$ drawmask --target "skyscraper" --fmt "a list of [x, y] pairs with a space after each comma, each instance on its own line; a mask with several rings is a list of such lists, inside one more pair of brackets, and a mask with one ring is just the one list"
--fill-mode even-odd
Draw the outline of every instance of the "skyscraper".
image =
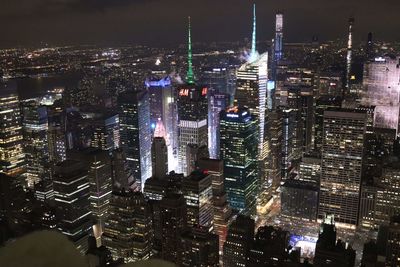
[[176, 170], [177, 164], [178, 143], [177, 118], [176, 96], [175, 92], [176, 88], [172, 85], [171, 78], [167, 76], [152, 72], [152, 76], [145, 81], [145, 84], [149, 92], [150, 106], [150, 122], [151, 128], [155, 127], [153, 131], [157, 131], [158, 124], [162, 124], [162, 126], [165, 130], [165, 136], [164, 136], [168, 150], [168, 161], [169, 171]]
[[4, 173], [11, 176], [17, 176], [23, 173], [25, 165], [23, 149], [23, 137], [21, 121], [21, 115], [18, 95], [16, 89], [16, 84], [12, 83], [0, 83], [0, 111], [2, 115], [0, 118], [0, 138], [3, 140], [0, 144], [0, 172]]
[[34, 184], [39, 182], [42, 180], [50, 178], [49, 151], [48, 146], [48, 140], [47, 136], [48, 132], [48, 119], [46, 107], [40, 106], [39, 99], [29, 99], [22, 102], [22, 118], [24, 141], [25, 160], [27, 165], [26, 172], [26, 178], [28, 187], [33, 187]]
[[218, 240], [218, 236], [207, 231], [203, 229], [198, 228], [194, 228], [181, 234], [181, 239], [182, 245], [179, 266], [186, 266], [190, 267], [195, 266], [204, 266], [215, 267], [219, 266]]
[[126, 191], [123, 190], [119, 191], [113, 191], [110, 203], [109, 215], [105, 225], [105, 229], [102, 238], [103, 244], [110, 249], [112, 256], [115, 260], [119, 258], [123, 258], [125, 263], [149, 259], [151, 257], [153, 237], [151, 214], [150, 208], [142, 193], [138, 192]]
[[256, 207], [256, 199], [259, 182], [258, 174], [257, 155], [258, 134], [257, 121], [247, 108], [233, 107], [221, 112], [221, 132], [220, 136], [221, 140], [221, 158], [224, 162], [225, 188], [228, 196], [228, 200], [232, 208], [246, 214], [254, 214]]
[[92, 214], [97, 226], [98, 226], [96, 235], [103, 232], [104, 223], [107, 219], [110, 200], [112, 189], [112, 175], [111, 160], [108, 152], [103, 150], [93, 150], [86, 154], [89, 161], [89, 169], [88, 174], [90, 189], [90, 194], [89, 198]]
[[131, 169], [136, 181], [140, 182], [141, 188], [143, 188], [146, 179], [150, 177], [152, 173], [151, 168], [151, 142], [150, 119], [150, 115], [148, 95], [147, 91], [131, 91], [119, 96], [120, 115], [121, 146], [125, 153], [128, 165]]
[[219, 135], [220, 129], [219, 130], [220, 122], [220, 115], [219, 117], [221, 111], [226, 109], [230, 104], [230, 98], [228, 94], [219, 93], [214, 89], [210, 87], [208, 98], [208, 113], [209, 135], [209, 143], [208, 145], [209, 149], [210, 157], [214, 159], [218, 159], [219, 157], [220, 144], [219, 143], [220, 139]]
[[187, 211], [187, 225], [190, 227], [203, 227], [209, 231], [212, 231], [213, 227], [213, 216], [212, 193], [212, 177], [205, 171], [197, 170], [192, 172], [189, 176], [185, 177], [182, 182], [182, 192], [184, 196], [186, 201]]
[[250, 249], [252, 243], [254, 239], [254, 235], [255, 223], [253, 219], [240, 215], [239, 214], [235, 221], [230, 225], [227, 236], [223, 251], [223, 263], [225, 267], [233, 267], [246, 266], [248, 253]]
[[274, 61], [278, 61], [282, 59], [283, 55], [283, 15], [282, 13], [278, 13], [276, 14], [275, 29], [274, 49]]
[[362, 160], [367, 117], [366, 113], [355, 110], [339, 109], [337, 110], [329, 110], [324, 112], [324, 118], [321, 173], [319, 204], [319, 218], [323, 218], [327, 214], [333, 214], [336, 221], [354, 227], [358, 221], [359, 200], [361, 182]]
[[88, 177], [88, 172], [85, 164], [79, 161], [71, 160], [67, 160], [57, 164], [55, 167], [55, 171], [53, 183], [56, 207], [57, 207], [56, 216], [60, 222], [58, 228], [63, 233], [73, 242], [81, 253], [85, 253], [87, 249], [87, 238], [92, 226], [90, 219], [91, 214], [89, 200], [90, 188]]
[[163, 259], [174, 263], [178, 262], [180, 258], [181, 244], [180, 235], [187, 229], [186, 210], [186, 202], [184, 197], [179, 194], [169, 193], [161, 200], [160, 205], [161, 216], [160, 217], [160, 221], [162, 228], [162, 235], [161, 239], [162, 247], [162, 257]]
[[168, 172], [168, 153], [166, 143], [164, 138], [162, 137], [156, 137], [153, 139], [152, 148], [152, 170], [153, 172], [152, 177], [156, 177], [162, 179]]
[[178, 171], [187, 175], [187, 147], [189, 144], [201, 146], [203, 145], [208, 146], [208, 126], [207, 119], [208, 115], [207, 98], [207, 94], [208, 90], [207, 87], [198, 86], [195, 83], [192, 65], [191, 33], [190, 23], [190, 19], [189, 17], [188, 52], [188, 65], [187, 78], [186, 76], [187, 83], [178, 88], [178, 97], [177, 101], [178, 113], [178, 132], [179, 136], [178, 163]]
[[224, 173], [223, 172], [224, 166], [222, 160], [218, 160], [205, 158], [199, 160], [198, 164], [200, 169], [207, 171], [209, 175], [211, 175], [212, 182], [213, 204], [213, 218], [214, 232], [219, 238], [219, 249], [222, 254], [223, 246], [226, 239], [226, 236], [229, 224], [231, 223], [232, 217], [232, 209], [229, 205], [227, 198], [227, 195], [225, 191]]

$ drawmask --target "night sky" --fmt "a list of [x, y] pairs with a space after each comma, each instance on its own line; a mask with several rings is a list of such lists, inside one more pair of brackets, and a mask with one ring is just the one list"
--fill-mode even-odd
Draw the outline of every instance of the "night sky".
[[[243, 0], [84, 0], [0, 0], [0, 47], [26, 46], [47, 43], [51, 45], [78, 44], [118, 45], [139, 43], [163, 46], [186, 42], [186, 18], [189, 14], [192, 18], [194, 41], [223, 41], [242, 40], [246, 37], [250, 37], [251, 25], [251, 5], [253, 1]], [[258, 39], [265, 40], [272, 38], [274, 18], [274, 13], [281, 9], [285, 15], [285, 41], [309, 41], [312, 35], [318, 35], [321, 40], [346, 37], [347, 18], [355, 15], [355, 40], [365, 40], [367, 32], [372, 31], [375, 38], [391, 41], [400, 41], [399, 18], [400, 0], [258, 0], [257, 5]]]

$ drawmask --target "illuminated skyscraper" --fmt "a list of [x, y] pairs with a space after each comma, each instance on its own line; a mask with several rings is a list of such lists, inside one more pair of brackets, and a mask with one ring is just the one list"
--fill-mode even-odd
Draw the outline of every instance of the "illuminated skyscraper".
[[255, 34], [256, 29], [255, 10], [255, 5], [254, 7], [253, 34], [251, 54], [248, 62], [242, 65], [237, 72], [237, 86], [234, 103], [238, 106], [248, 108], [250, 113], [255, 116], [258, 121], [258, 157], [260, 169], [259, 175], [260, 175], [263, 181], [265, 177], [264, 171], [267, 165], [267, 158], [270, 152], [270, 147], [269, 140], [265, 132], [267, 120], [266, 119], [266, 110], [267, 104], [266, 100], [267, 96], [268, 68], [268, 54], [266, 53], [260, 55], [256, 52], [255, 43], [256, 45]]
[[48, 119], [46, 107], [40, 106], [39, 99], [29, 99], [22, 102], [22, 117], [24, 141], [25, 160], [27, 165], [26, 172], [26, 180], [29, 187], [33, 187], [34, 184], [42, 180], [49, 179], [50, 177], [49, 153], [48, 144]]
[[139, 192], [123, 191], [113, 191], [111, 198], [108, 219], [105, 224], [105, 230], [102, 239], [103, 244], [110, 250], [114, 259], [123, 258], [125, 263], [149, 259], [151, 257], [152, 249], [153, 232], [152, 227], [151, 212], [148, 204], [145, 200], [143, 194]]
[[74, 160], [67, 160], [57, 164], [55, 167], [55, 172], [53, 180], [54, 193], [57, 210], [56, 214], [59, 221], [60, 221], [58, 229], [73, 242], [81, 253], [85, 253], [87, 249], [87, 238], [92, 228], [92, 224], [90, 218], [91, 214], [89, 200], [90, 188], [88, 177], [88, 172], [84, 163]]
[[256, 198], [259, 184], [257, 158], [257, 143], [258, 138], [257, 121], [250, 113], [249, 109], [234, 107], [222, 112], [221, 113], [221, 153], [221, 158], [224, 162], [225, 188], [228, 196], [228, 200], [232, 208], [244, 214], [255, 214], [256, 206]]
[[23, 137], [21, 121], [21, 115], [18, 95], [16, 89], [16, 84], [8, 83], [0, 83], [0, 113], [2, 114], [0, 117], [0, 138], [2, 141], [0, 144], [0, 172], [4, 173], [11, 176], [17, 176], [23, 173], [25, 166], [23, 148]]
[[366, 128], [367, 113], [354, 110], [338, 109], [340, 110], [329, 110], [324, 112], [324, 118], [321, 175], [318, 217], [323, 219], [326, 214], [333, 214], [337, 222], [353, 226], [357, 224], [359, 207], [362, 165], [363, 150]]
[[91, 140], [91, 147], [95, 147], [104, 150], [111, 151], [118, 148], [120, 145], [120, 135], [119, 114], [100, 114], [100, 118], [97, 118], [91, 121], [93, 129]]
[[220, 112], [228, 107], [230, 102], [229, 99], [229, 95], [225, 94], [219, 93], [210, 88], [208, 98], [208, 112], [209, 134], [209, 143], [208, 145], [209, 149], [210, 157], [214, 159], [218, 159], [219, 157], [220, 144], [219, 143], [220, 139], [219, 134], [220, 130], [219, 125], [220, 127]]
[[187, 83], [178, 88], [178, 97], [177, 101], [178, 113], [178, 132], [179, 136], [178, 165], [178, 171], [187, 175], [187, 147], [189, 144], [201, 146], [208, 146], [208, 128], [207, 119], [208, 115], [207, 96], [208, 89], [205, 87], [199, 86], [195, 84], [192, 66], [191, 38], [190, 19], [189, 21], [188, 64], [187, 79]]
[[145, 84], [149, 92], [150, 108], [150, 121], [151, 129], [155, 132], [161, 123], [165, 131], [165, 138], [168, 150], [168, 161], [169, 171], [176, 170], [177, 164], [178, 143], [177, 126], [177, 114], [175, 94], [174, 93], [175, 89], [172, 85], [170, 77], [163, 74], [163, 76], [157, 75], [153, 73], [152, 77], [146, 80]]
[[212, 194], [212, 177], [205, 171], [197, 170], [192, 172], [189, 176], [185, 177], [182, 182], [182, 192], [184, 196], [186, 201], [187, 211], [187, 225], [190, 227], [203, 227], [209, 231], [211, 231], [213, 227], [213, 217]]
[[145, 180], [150, 177], [152, 173], [151, 164], [151, 142], [150, 119], [150, 115], [148, 95], [147, 91], [131, 91], [119, 96], [120, 114], [120, 122], [121, 146], [125, 152], [125, 153], [129, 168], [130, 167], [135, 178], [140, 184], [142, 189], [144, 186]]
[[274, 49], [274, 61], [278, 61], [282, 59], [283, 55], [283, 14], [281, 13], [277, 13], [276, 15], [275, 30]]

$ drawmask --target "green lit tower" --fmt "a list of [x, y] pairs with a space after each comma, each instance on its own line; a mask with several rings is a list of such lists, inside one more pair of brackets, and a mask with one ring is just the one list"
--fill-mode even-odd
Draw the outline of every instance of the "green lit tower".
[[186, 84], [181, 85], [177, 89], [178, 128], [178, 171], [186, 175], [190, 175], [186, 173], [187, 167], [187, 148], [189, 145], [206, 146], [208, 145], [208, 124], [207, 120], [208, 114], [208, 105], [207, 98], [208, 88], [200, 85], [196, 85], [194, 77], [192, 62], [191, 33], [190, 18], [189, 16], [188, 37], [188, 68], [186, 78]]
[[191, 33], [191, 24], [190, 15], [188, 18], [188, 68], [186, 78], [187, 83], [190, 84], [195, 84], [193, 68], [192, 63], [192, 52]]

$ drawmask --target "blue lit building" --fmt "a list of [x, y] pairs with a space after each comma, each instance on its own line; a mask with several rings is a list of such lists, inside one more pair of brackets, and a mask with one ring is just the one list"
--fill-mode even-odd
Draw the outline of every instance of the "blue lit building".
[[256, 208], [256, 201], [257, 191], [259, 184], [258, 174], [257, 149], [258, 140], [257, 121], [247, 108], [233, 107], [221, 112], [220, 153], [221, 158], [224, 162], [225, 188], [231, 207], [244, 214], [249, 215], [255, 214]]

